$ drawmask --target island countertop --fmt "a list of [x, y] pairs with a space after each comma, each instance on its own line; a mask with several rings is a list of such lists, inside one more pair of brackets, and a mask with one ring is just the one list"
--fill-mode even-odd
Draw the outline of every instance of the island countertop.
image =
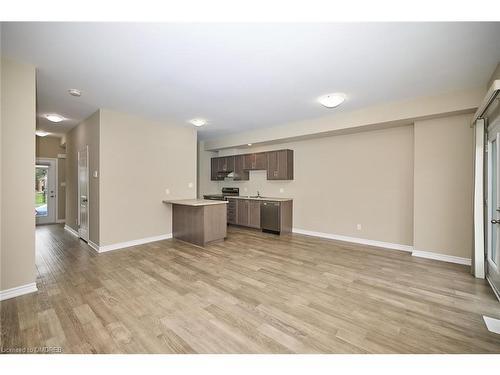
[[229, 202], [225, 201], [212, 200], [198, 199], [182, 199], [180, 200], [163, 200], [162, 202], [166, 204], [171, 204], [189, 206], [202, 206], [215, 205], [226, 204]]

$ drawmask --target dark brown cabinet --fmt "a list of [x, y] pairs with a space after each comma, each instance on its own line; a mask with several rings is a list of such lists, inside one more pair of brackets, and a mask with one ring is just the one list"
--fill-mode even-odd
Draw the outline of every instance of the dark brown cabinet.
[[267, 153], [263, 152], [261, 153], [245, 154], [244, 157], [244, 169], [247, 170], [265, 170], [267, 167], [267, 161], [266, 154]]
[[227, 210], [227, 222], [230, 224], [237, 224], [237, 200], [235, 199], [228, 199]]
[[249, 200], [249, 213], [248, 226], [251, 227], [256, 228], [260, 228], [261, 226], [261, 219], [260, 215], [261, 207], [260, 209], [261, 202], [259, 201]]
[[237, 199], [237, 220], [236, 224], [244, 226], [249, 226], [249, 200], [243, 199]]
[[244, 161], [245, 155], [235, 155], [234, 158], [234, 180], [249, 180], [249, 172], [246, 170], [244, 170]]
[[272, 151], [248, 154], [225, 156], [227, 157], [217, 157], [211, 159], [211, 180], [223, 180], [228, 173], [234, 172], [233, 180], [249, 180], [249, 170], [267, 170], [267, 180], [293, 180], [294, 176], [293, 171], [293, 150], [278, 150]]
[[293, 150], [279, 150], [277, 151], [273, 151], [267, 152], [267, 180], [293, 180]]

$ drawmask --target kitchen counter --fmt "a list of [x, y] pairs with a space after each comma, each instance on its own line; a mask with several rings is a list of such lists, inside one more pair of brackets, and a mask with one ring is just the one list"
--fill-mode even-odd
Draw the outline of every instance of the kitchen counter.
[[164, 200], [163, 203], [172, 205], [172, 233], [174, 238], [200, 246], [204, 246], [210, 243], [224, 240], [227, 236], [227, 201], [219, 201], [199, 199], [185, 199], [181, 200]]
[[229, 196], [226, 198], [231, 199], [241, 199], [250, 200], [267, 201], [282, 202], [291, 201], [294, 199], [290, 198], [285, 198], [269, 197], [265, 197], [257, 198], [249, 196]]
[[208, 200], [204, 199], [184, 199], [180, 200], [163, 200], [162, 202], [166, 204], [172, 204], [190, 206], [203, 206], [212, 205], [227, 204], [227, 201]]

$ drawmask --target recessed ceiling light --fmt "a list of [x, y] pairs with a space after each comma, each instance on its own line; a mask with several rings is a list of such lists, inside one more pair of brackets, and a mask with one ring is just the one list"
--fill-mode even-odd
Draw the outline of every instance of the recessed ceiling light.
[[338, 106], [344, 102], [346, 97], [345, 94], [341, 93], [334, 93], [330, 94], [324, 95], [318, 98], [318, 102], [322, 104], [324, 106], [328, 108], [334, 108]]
[[37, 130], [35, 133], [36, 135], [40, 137], [44, 137], [50, 134], [50, 133], [40, 130]]
[[207, 121], [203, 119], [199, 118], [195, 119], [193, 119], [189, 121], [192, 125], [199, 127], [206, 125]]
[[81, 90], [75, 89], [69, 89], [68, 92], [70, 95], [77, 97], [80, 97], [82, 93], [81, 94]]
[[252, 146], [252, 143], [249, 143], [246, 145], [251, 146]]
[[64, 120], [65, 118], [57, 114], [48, 114], [44, 116], [50, 121], [53, 122], [60, 122]]

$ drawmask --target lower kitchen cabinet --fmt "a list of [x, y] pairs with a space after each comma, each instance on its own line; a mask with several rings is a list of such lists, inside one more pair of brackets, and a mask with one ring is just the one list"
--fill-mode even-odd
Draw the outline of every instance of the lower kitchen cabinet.
[[248, 226], [251, 227], [256, 228], [260, 228], [261, 226], [261, 218], [260, 214], [261, 206], [261, 201], [249, 200], [249, 211], [248, 215], [249, 217], [248, 222]]
[[236, 224], [244, 226], [249, 226], [249, 200], [243, 199], [237, 199], [237, 220]]
[[[232, 224], [259, 229], [265, 229], [272, 232], [279, 233], [291, 232], [292, 228], [293, 200], [279, 201], [273, 201], [249, 199], [232, 198], [228, 198], [227, 213], [227, 220], [228, 224]], [[262, 209], [262, 205], [272, 206], [273, 209]]]

